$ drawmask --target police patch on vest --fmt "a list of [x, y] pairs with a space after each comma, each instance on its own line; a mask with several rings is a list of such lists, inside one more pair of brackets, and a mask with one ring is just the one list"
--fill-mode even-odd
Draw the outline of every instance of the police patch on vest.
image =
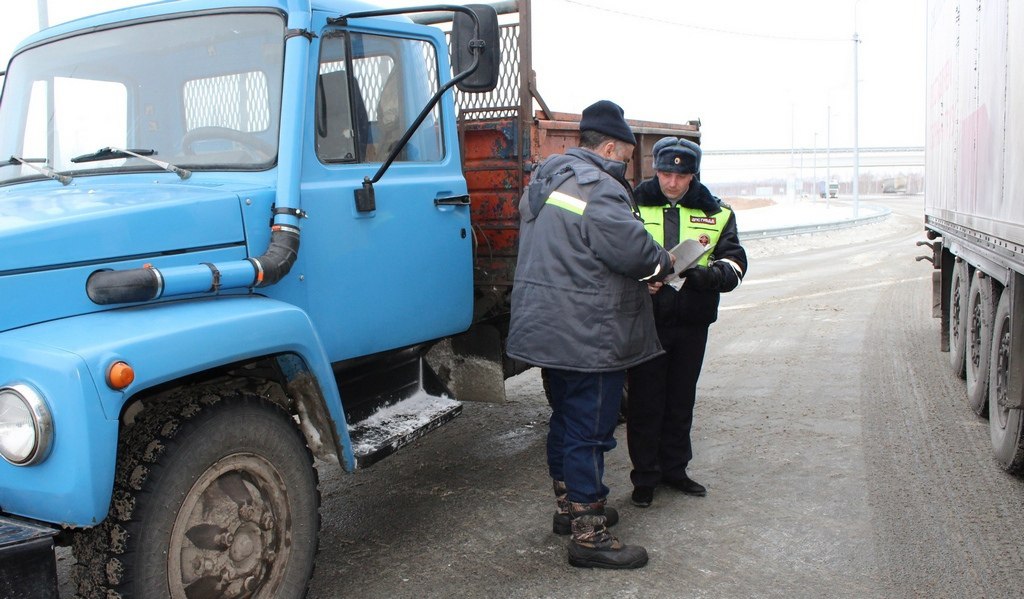
[[699, 237], [698, 241], [700, 242], [702, 246], [707, 247], [710, 243], [710, 239], [709, 235], [705, 234], [701, 234]]
[[717, 218], [707, 216], [703, 217], [695, 216], [690, 216], [690, 222], [693, 223], [698, 224], [715, 225], [717, 222]]

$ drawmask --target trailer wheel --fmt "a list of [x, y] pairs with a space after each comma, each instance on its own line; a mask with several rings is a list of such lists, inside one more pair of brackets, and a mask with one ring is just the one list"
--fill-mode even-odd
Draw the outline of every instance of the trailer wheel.
[[949, 301], [949, 350], [950, 360], [954, 373], [961, 378], [965, 378], [966, 374], [965, 358], [966, 354], [966, 326], [968, 318], [968, 298], [969, 283], [967, 263], [958, 258], [953, 268]]
[[968, 404], [976, 414], [983, 416], [987, 415], [988, 397], [989, 365], [992, 352], [992, 333], [995, 320], [996, 295], [991, 278], [977, 269], [972, 277], [968, 299], [968, 316], [966, 324], [966, 381]]
[[104, 523], [76, 537], [73, 547], [79, 563], [75, 574], [79, 593], [85, 598], [98, 597], [191, 599], [201, 597], [236, 598], [302, 598], [306, 594], [317, 550], [320, 520], [318, 478], [305, 442], [287, 412], [252, 395], [223, 395], [197, 392], [187, 403], [145, 411], [137, 424], [128, 428], [120, 452], [110, 513]]
[[1008, 375], [1012, 368], [1021, 367], [1012, 363], [1010, 352], [1010, 332], [1011, 328], [1010, 293], [1003, 291], [996, 307], [993, 341], [991, 351], [991, 364], [989, 384], [989, 415], [990, 435], [994, 453], [997, 461], [1007, 472], [1018, 473], [1024, 471], [1024, 446], [1022, 446], [1022, 426], [1024, 419], [1021, 409], [1012, 409], [1006, 408], [1008, 393]]

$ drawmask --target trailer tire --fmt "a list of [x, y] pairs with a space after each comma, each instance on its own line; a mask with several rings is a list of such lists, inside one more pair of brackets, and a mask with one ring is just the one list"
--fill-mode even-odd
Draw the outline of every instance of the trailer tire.
[[977, 269], [971, 281], [968, 298], [968, 317], [966, 321], [966, 336], [965, 340], [966, 354], [965, 363], [967, 395], [968, 404], [974, 412], [980, 416], [986, 416], [988, 407], [988, 388], [990, 359], [992, 352], [993, 331], [997, 298], [992, 279]]
[[78, 563], [75, 576], [82, 597], [159, 598], [214, 597], [304, 598], [314, 567], [320, 523], [318, 477], [303, 436], [286, 411], [254, 395], [198, 391], [182, 402], [146, 410], [135, 425], [126, 428], [119, 457], [110, 512], [104, 522], [76, 537], [73, 547]]
[[1011, 473], [1021, 473], [1024, 469], [1024, 445], [1022, 445], [1022, 425], [1024, 425], [1024, 410], [1005, 408], [1008, 392], [1008, 380], [1011, 369], [1020, 368], [1019, 364], [1012, 363], [1010, 348], [1011, 315], [1010, 310], [1010, 294], [1004, 290], [998, 302], [994, 320], [989, 387], [989, 420], [990, 436], [995, 457], [1000, 466]]
[[950, 362], [954, 372], [959, 378], [966, 378], [966, 327], [968, 316], [968, 293], [970, 281], [967, 263], [960, 259], [957, 259], [953, 268], [949, 294], [949, 350]]

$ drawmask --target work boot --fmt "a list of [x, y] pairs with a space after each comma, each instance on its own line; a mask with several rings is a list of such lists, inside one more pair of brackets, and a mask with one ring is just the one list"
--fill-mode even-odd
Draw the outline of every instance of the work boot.
[[[567, 498], [567, 489], [564, 481], [553, 481], [553, 485], [556, 498], [556, 512], [553, 518], [553, 533], [559, 535], [567, 535], [571, 533], [571, 523], [572, 519], [568, 512], [569, 501]], [[610, 527], [615, 525], [619, 520], [618, 512], [613, 508], [605, 506], [606, 526]], [[607, 499], [603, 499], [600, 503], [605, 504]]]
[[622, 543], [607, 531], [605, 507], [601, 502], [591, 503], [582, 503], [570, 502], [569, 507], [572, 534], [568, 549], [568, 562], [574, 567], [620, 569], [631, 569], [643, 567], [648, 561], [648, 554], [642, 546], [629, 546]]

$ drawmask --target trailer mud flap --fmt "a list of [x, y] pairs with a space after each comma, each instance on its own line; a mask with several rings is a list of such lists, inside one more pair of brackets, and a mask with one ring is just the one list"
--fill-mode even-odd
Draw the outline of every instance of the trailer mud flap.
[[1009, 287], [1005, 288], [1004, 293], [1010, 293], [1010, 345], [1009, 349], [1010, 363], [1008, 374], [1008, 386], [1006, 398], [1006, 408], [1017, 409], [1024, 407], [1024, 370], [1021, 366], [1024, 361], [1024, 275], [1014, 272], [1011, 278]]
[[51, 529], [0, 516], [0, 597], [7, 599], [56, 599], [60, 596], [58, 592], [53, 537], [57, 532]]

